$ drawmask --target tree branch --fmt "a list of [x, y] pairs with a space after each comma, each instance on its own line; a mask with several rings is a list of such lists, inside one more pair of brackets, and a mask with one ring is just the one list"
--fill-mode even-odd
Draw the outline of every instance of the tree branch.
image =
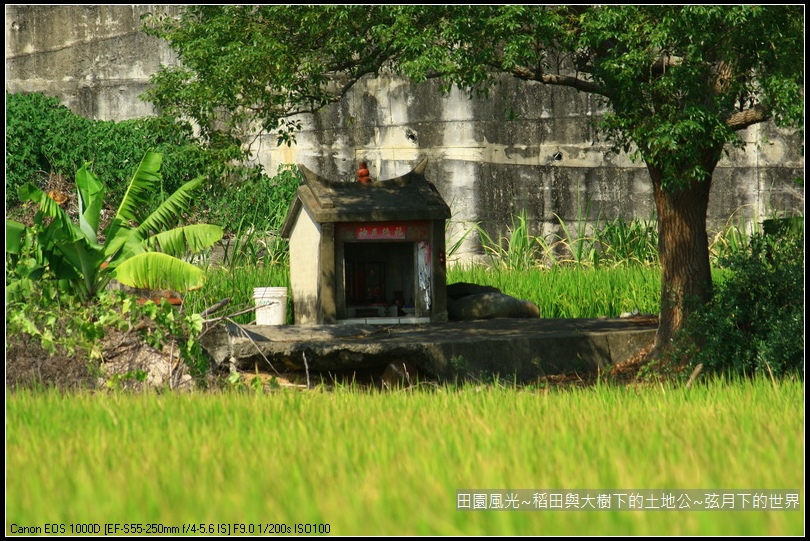
[[516, 66], [507, 71], [519, 79], [535, 81], [550, 85], [570, 87], [582, 92], [593, 93], [608, 97], [605, 89], [600, 85], [591, 81], [587, 81], [576, 77], [554, 74], [537, 73], [522, 67]]
[[771, 118], [771, 114], [769, 109], [761, 104], [757, 104], [747, 110], [733, 113], [726, 118], [726, 125], [730, 128], [736, 131], [745, 129], [751, 125], [765, 121]]

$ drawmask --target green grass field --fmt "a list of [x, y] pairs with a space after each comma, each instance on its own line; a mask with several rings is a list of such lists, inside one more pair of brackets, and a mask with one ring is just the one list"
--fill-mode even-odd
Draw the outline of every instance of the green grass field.
[[[804, 535], [804, 385], [800, 381], [711, 383], [690, 388], [601, 386], [563, 390], [528, 390], [495, 386], [433, 387], [383, 393], [348, 389], [299, 391], [281, 390], [268, 394], [235, 393], [74, 395], [6, 391], [6, 530], [50, 524], [159, 524], [166, 529], [191, 524], [328, 524], [331, 535]], [[786, 489], [800, 492], [802, 511], [457, 511], [457, 489], [615, 490], [652, 489]]]

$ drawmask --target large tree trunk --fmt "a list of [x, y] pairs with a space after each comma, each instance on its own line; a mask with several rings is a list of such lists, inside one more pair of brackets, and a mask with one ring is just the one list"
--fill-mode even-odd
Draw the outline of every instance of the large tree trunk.
[[651, 176], [658, 217], [659, 254], [662, 271], [661, 309], [659, 327], [651, 357], [658, 357], [667, 351], [675, 334], [682, 328], [687, 317], [694, 308], [707, 302], [711, 298], [712, 288], [706, 221], [712, 173], [719, 158], [719, 153], [707, 152], [710, 156], [700, 164], [709, 176], [705, 181], [676, 181], [680, 179], [665, 179], [661, 170], [648, 164], [648, 169]]

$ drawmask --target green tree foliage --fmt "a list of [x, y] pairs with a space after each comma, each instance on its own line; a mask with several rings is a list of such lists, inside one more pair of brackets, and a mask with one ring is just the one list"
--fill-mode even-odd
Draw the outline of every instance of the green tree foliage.
[[149, 17], [150, 33], [165, 38], [178, 53], [180, 65], [162, 69], [153, 79], [154, 87], [146, 97], [171, 114], [195, 119], [208, 137], [254, 129], [279, 130], [280, 140], [289, 142], [297, 126], [289, 116], [314, 110], [340, 99], [360, 77], [389, 69], [420, 81], [440, 76], [446, 90], [454, 85], [482, 93], [506, 74], [526, 81], [567, 87], [602, 98], [607, 110], [602, 126], [616, 148], [646, 162], [653, 188], [659, 227], [659, 254], [662, 267], [661, 320], [656, 349], [665, 348], [689, 315], [690, 298], [705, 303], [712, 297], [706, 219], [712, 174], [725, 149], [742, 143], [738, 131], [771, 118], [779, 126], [799, 127], [803, 124], [804, 6], [566, 6], [379, 5], [375, 6], [187, 6], [177, 18]]
[[297, 114], [311, 112], [337, 100], [363, 75], [378, 72], [392, 57], [386, 43], [376, 43], [370, 33], [375, 20], [385, 24], [380, 28], [389, 28], [396, 23], [396, 12], [387, 7], [369, 6], [201, 6], [186, 6], [179, 19], [157, 14], [146, 17], [147, 33], [167, 39], [178, 54], [179, 65], [163, 66], [152, 78], [153, 87], [143, 95], [167, 114], [194, 119], [200, 127], [202, 136], [213, 141], [227, 139], [229, 133], [242, 133], [257, 128], [267, 131], [279, 130], [279, 142], [291, 142], [300, 123], [289, 118]]

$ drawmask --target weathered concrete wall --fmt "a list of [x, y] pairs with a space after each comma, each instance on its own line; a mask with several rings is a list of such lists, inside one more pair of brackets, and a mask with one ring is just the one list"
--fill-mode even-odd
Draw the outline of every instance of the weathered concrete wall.
[[155, 114], [152, 105], [138, 98], [148, 87], [149, 77], [156, 72], [161, 64], [173, 64], [176, 56], [164, 41], [146, 36], [141, 30], [140, 16], [149, 12], [177, 9], [170, 6], [144, 5], [47, 5], [39, 6], [6, 5], [6, 92], [40, 92], [57, 97], [76, 113], [98, 120], [122, 120]]
[[[410, 170], [423, 156], [430, 159], [425, 176], [437, 186], [453, 211], [448, 246], [461, 236], [466, 220], [479, 222], [494, 236], [505, 232], [513, 213], [525, 208], [534, 234], [561, 233], [558, 218], [573, 225], [586, 215], [592, 224], [617, 217], [647, 219], [655, 217], [648, 174], [644, 166], [612, 152], [594, 127], [601, 111], [593, 96], [566, 89], [506, 79], [484, 99], [456, 90], [442, 97], [434, 80], [416, 86], [396, 76], [362, 80], [344, 100], [304, 120], [304, 129], [294, 147], [278, 147], [272, 133], [255, 141], [252, 150], [271, 175], [280, 163], [301, 163], [328, 178], [354, 179], [358, 160], [368, 161], [373, 178], [392, 178]], [[178, 9], [170, 6], [76, 6], [6, 6], [6, 89], [10, 92], [38, 91], [57, 96], [74, 111], [91, 118], [120, 120], [154, 113], [153, 108], [138, 98], [159, 66], [177, 61], [167, 45], [140, 32], [140, 15], [151, 11]], [[711, 196], [708, 225], [711, 232], [721, 229], [730, 218], [758, 221], [776, 211], [803, 209], [803, 190], [796, 191], [791, 180], [805, 175], [801, 138], [766, 123], [744, 131], [745, 151], [732, 150], [716, 169]], [[473, 242], [464, 249], [476, 251]]]

